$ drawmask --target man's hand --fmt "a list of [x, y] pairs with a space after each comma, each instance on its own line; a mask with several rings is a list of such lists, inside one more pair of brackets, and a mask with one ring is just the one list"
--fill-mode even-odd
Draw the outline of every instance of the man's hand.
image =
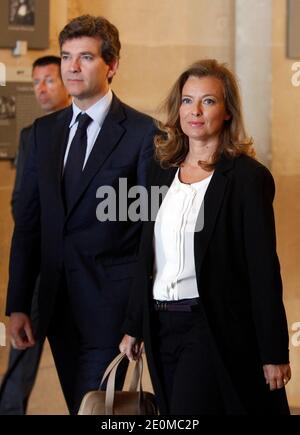
[[32, 329], [31, 322], [28, 316], [25, 313], [15, 312], [10, 314], [9, 330], [10, 338], [12, 347], [16, 349], [23, 350], [27, 348], [35, 346], [35, 341], [33, 335]]
[[283, 387], [287, 384], [291, 377], [291, 372], [290, 365], [288, 364], [278, 365], [274, 365], [268, 364], [263, 366], [264, 374], [266, 381], [267, 385], [268, 384], [271, 391], [277, 389], [279, 389]]
[[119, 348], [120, 352], [126, 354], [126, 355], [130, 361], [137, 360], [139, 359], [142, 353], [143, 347], [143, 343], [139, 341], [134, 337], [125, 334], [119, 346]]

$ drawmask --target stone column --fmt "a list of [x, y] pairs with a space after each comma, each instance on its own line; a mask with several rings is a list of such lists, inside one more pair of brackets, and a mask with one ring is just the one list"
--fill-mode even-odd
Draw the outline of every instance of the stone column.
[[271, 149], [271, 121], [272, 99], [272, 0], [258, 0], [254, 2], [247, 0], [236, 0], [235, 5], [236, 32], [235, 43], [235, 70], [240, 80], [246, 127], [248, 132], [254, 139], [258, 159], [268, 166], [270, 166], [272, 158]]

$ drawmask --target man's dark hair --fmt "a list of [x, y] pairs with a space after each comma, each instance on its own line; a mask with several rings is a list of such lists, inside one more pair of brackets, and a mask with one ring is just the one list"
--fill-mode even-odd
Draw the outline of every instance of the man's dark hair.
[[32, 69], [39, 66], [46, 66], [52, 64], [56, 64], [59, 68], [60, 69], [61, 62], [61, 58], [60, 57], [51, 55], [52, 56], [46, 56], [38, 58], [33, 62]]
[[104, 17], [97, 17], [89, 15], [82, 15], [70, 21], [59, 34], [59, 38], [60, 50], [63, 44], [68, 40], [85, 36], [97, 38], [102, 41], [101, 48], [101, 56], [107, 65], [113, 61], [118, 60], [121, 46], [118, 29]]

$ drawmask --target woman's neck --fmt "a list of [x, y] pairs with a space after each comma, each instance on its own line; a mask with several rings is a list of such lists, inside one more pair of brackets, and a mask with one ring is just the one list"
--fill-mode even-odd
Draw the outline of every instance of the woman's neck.
[[215, 141], [210, 143], [196, 142], [190, 141], [188, 154], [187, 155], [185, 159], [185, 163], [190, 165], [191, 166], [198, 166], [198, 162], [200, 161], [209, 163], [211, 159], [217, 148], [217, 144]]

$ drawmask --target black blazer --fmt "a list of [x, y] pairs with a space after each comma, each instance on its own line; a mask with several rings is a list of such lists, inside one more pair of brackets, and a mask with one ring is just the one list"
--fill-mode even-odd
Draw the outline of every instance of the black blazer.
[[[263, 364], [281, 364], [289, 362], [288, 345], [288, 332], [285, 312], [282, 300], [282, 284], [280, 274], [280, 268], [277, 256], [274, 218], [272, 204], [275, 191], [273, 179], [269, 171], [255, 160], [245, 156], [229, 159], [223, 156], [216, 168], [204, 198], [204, 228], [194, 234], [194, 250], [197, 282], [200, 299], [208, 322], [215, 353], [215, 359], [227, 399], [229, 413], [239, 412], [259, 412], [271, 407], [270, 394], [264, 380], [262, 368]], [[124, 331], [133, 336], [144, 338], [152, 380], [160, 402], [161, 412], [165, 409], [160, 383], [156, 371], [156, 363], [152, 356], [151, 331], [153, 327], [151, 314], [153, 255], [152, 245], [154, 226], [154, 222], [146, 222], [143, 227], [138, 272], [132, 291]], [[156, 163], [152, 163], [149, 185], [170, 186], [177, 168], [164, 170]], [[280, 396], [279, 405], [287, 406], [284, 389], [273, 393], [273, 397]]]
[[146, 173], [153, 151], [153, 139], [155, 128], [152, 118], [138, 112], [124, 104], [114, 95], [111, 107], [100, 132], [82, 175], [81, 185], [77, 196], [66, 215], [61, 190], [61, 181], [64, 157], [72, 111], [71, 107], [36, 120], [32, 128], [30, 138], [30, 150], [25, 167], [16, 212], [16, 220], [11, 249], [9, 282], [6, 312], [30, 312], [32, 293], [37, 274], [41, 271], [41, 280], [39, 292], [39, 304], [41, 328], [41, 335], [46, 332], [60, 288], [66, 278], [71, 293], [74, 315], [83, 337], [90, 337], [90, 343], [101, 335], [102, 345], [112, 346], [118, 339], [137, 257], [138, 244], [141, 226], [140, 222], [120, 221], [121, 220], [101, 222], [97, 219], [96, 210], [101, 200], [97, 198], [97, 188], [108, 185], [115, 188], [117, 200], [119, 202], [119, 178], [127, 178], [128, 189], [135, 185], [145, 185]]
[[21, 182], [23, 175], [25, 163], [29, 152], [29, 138], [32, 125], [31, 125], [22, 129], [20, 133], [20, 137], [18, 150], [16, 160], [16, 175], [14, 187], [12, 195], [11, 205], [12, 207], [12, 213], [15, 220], [16, 213], [16, 206], [20, 192]]

